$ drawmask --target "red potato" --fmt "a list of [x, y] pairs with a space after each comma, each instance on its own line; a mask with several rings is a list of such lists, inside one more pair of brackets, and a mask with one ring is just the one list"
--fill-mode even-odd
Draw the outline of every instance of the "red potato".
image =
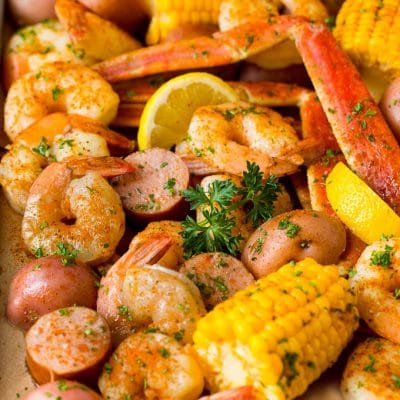
[[180, 192], [188, 187], [189, 183], [189, 173], [188, 169], [182, 160], [172, 152], [161, 148], [152, 148], [141, 152], [135, 152], [125, 158], [125, 161], [129, 162], [135, 170], [132, 173], [117, 177], [112, 180], [112, 185], [119, 194], [121, 198], [124, 208], [129, 216], [134, 220], [138, 222], [146, 222], [165, 219], [181, 219], [186, 213], [187, 209], [186, 204], [180, 194]]
[[66, 265], [62, 257], [56, 256], [48, 256], [32, 261], [21, 268], [16, 274], [11, 284], [7, 305], [7, 319], [14, 325], [24, 330], [29, 329], [40, 316], [57, 309], [74, 305], [84, 306], [95, 309], [97, 296], [96, 282], [97, 278], [91, 269], [83, 263]]
[[384, 92], [384, 93], [380, 102], [380, 107], [390, 127], [397, 138], [397, 140], [400, 140], [400, 77], [391, 82]]
[[80, 0], [78, 1], [105, 19], [113, 22], [126, 30], [132, 30], [137, 31], [140, 24], [142, 23], [146, 16], [147, 9], [145, 0]]
[[55, 17], [55, 13], [54, 8], [55, 0], [9, 0], [10, 9], [15, 21], [20, 25], [27, 25], [36, 23], [41, 21], [47, 18]]
[[254, 278], [242, 263], [234, 257], [221, 253], [202, 253], [191, 258], [184, 263], [179, 272], [185, 274], [188, 278], [192, 280], [199, 289], [207, 309], [211, 309], [218, 304], [232, 296], [236, 292], [245, 288], [255, 282]]
[[70, 307], [57, 310], [40, 317], [27, 333], [25, 337], [27, 357], [26, 355], [27, 365], [32, 376], [40, 385], [56, 379], [77, 379], [85, 383], [94, 384], [101, 370], [103, 364], [111, 351], [111, 339], [110, 330], [104, 318], [94, 311], [84, 307]]
[[51, 382], [41, 386], [37, 388], [23, 397], [23, 400], [47, 400], [51, 399], [68, 400], [102, 400], [101, 396], [86, 386], [76, 381], [71, 381], [61, 380], [59, 381]]
[[337, 263], [346, 246], [346, 232], [341, 222], [323, 213], [309, 210], [295, 210], [276, 216], [263, 224], [251, 235], [245, 246], [242, 256], [242, 261], [257, 279], [274, 272], [289, 261], [299, 261], [307, 257], [313, 258], [319, 263], [324, 265]]

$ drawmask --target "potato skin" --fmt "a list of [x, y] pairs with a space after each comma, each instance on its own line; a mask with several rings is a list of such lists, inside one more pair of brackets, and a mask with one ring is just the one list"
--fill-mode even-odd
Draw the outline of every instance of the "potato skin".
[[309, 210], [294, 210], [275, 217], [261, 225], [250, 237], [242, 254], [242, 261], [257, 279], [272, 273], [291, 260], [299, 261], [307, 257], [313, 258], [319, 263], [324, 265], [337, 263], [340, 255], [344, 250], [346, 245], [346, 234], [343, 225], [337, 220], [330, 217], [323, 213]]
[[20, 25], [27, 25], [36, 23], [41, 21], [47, 18], [55, 17], [54, 4], [56, 0], [9, 0], [9, 6], [12, 14], [16, 22]]
[[382, 97], [380, 104], [381, 109], [389, 125], [393, 132], [396, 136], [397, 140], [400, 140], [400, 78], [395, 78], [386, 89]]
[[137, 29], [145, 17], [147, 12], [146, 2], [143, 0], [78, 0], [81, 3], [91, 10], [105, 19], [113, 22], [122, 28], [129, 31], [133, 30], [137, 31]]
[[60, 256], [48, 256], [32, 261], [21, 268], [15, 275], [11, 284], [7, 305], [7, 317], [10, 323], [24, 330], [29, 329], [36, 321], [40, 316], [57, 309], [74, 305], [74, 304], [94, 309], [96, 308], [97, 291], [96, 284], [96, 277], [91, 268], [83, 264], [64, 265]]

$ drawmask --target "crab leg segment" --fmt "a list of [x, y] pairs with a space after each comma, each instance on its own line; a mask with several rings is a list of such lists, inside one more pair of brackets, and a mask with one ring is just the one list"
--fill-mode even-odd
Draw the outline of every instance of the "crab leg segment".
[[339, 47], [332, 35], [324, 25], [307, 23], [295, 26], [292, 33], [307, 70], [341, 149], [349, 166], [377, 192], [396, 212], [400, 214], [400, 148], [384, 119], [378, 107], [370, 95], [357, 70], [345, 54]]
[[289, 37], [289, 28], [307, 20], [302, 17], [282, 16], [276, 18], [272, 18], [267, 22], [262, 21], [254, 23], [244, 24], [225, 32], [217, 32], [213, 34], [212, 38], [204, 37], [176, 42], [168, 43], [132, 51], [97, 64], [93, 68], [99, 72], [105, 79], [111, 82], [116, 82], [171, 71], [203, 68], [234, 63], [261, 52], [281, 42]]

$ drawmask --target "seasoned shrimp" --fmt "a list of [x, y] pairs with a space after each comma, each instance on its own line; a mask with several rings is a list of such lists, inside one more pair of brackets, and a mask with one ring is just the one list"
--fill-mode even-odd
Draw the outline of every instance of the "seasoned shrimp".
[[59, 20], [50, 19], [21, 29], [12, 36], [7, 46], [4, 65], [5, 85], [8, 90], [13, 81], [30, 71], [37, 70], [47, 63], [57, 61], [61, 61], [89, 66], [106, 59], [141, 47], [140, 43], [125, 32], [109, 21], [105, 20], [93, 13], [77, 2], [70, 0], [57, 1], [55, 9]]
[[370, 338], [357, 346], [349, 359], [341, 381], [341, 389], [344, 400], [394, 400], [399, 399], [400, 393], [400, 346], [382, 338]]
[[185, 275], [156, 264], [141, 267], [128, 269], [123, 285], [123, 295], [130, 315], [137, 327], [146, 328], [153, 328], [176, 338], [184, 343], [191, 343], [197, 320], [204, 316], [206, 311], [198, 289]]
[[85, 173], [79, 178], [74, 178], [82, 165], [87, 164], [87, 160], [78, 160], [69, 165], [63, 162], [50, 164], [39, 176], [31, 187], [22, 223], [22, 235], [27, 248], [36, 255], [47, 255], [59, 253], [61, 247], [76, 255], [77, 261], [85, 262], [91, 264], [97, 264], [110, 258], [123, 234], [125, 226], [125, 218], [120, 199], [117, 194], [108, 183], [96, 170], [94, 163], [97, 163], [99, 172], [117, 175], [132, 171], [131, 166], [118, 159], [111, 159], [95, 158], [89, 166], [92, 171]]
[[193, 153], [208, 165], [222, 171], [236, 175], [241, 175], [246, 169], [246, 161], [254, 162], [259, 165], [262, 172], [268, 176], [272, 174], [280, 176], [297, 170], [298, 166], [303, 163], [303, 158], [297, 154], [299, 141], [295, 131], [290, 125], [286, 123], [281, 115], [265, 107], [255, 106], [245, 102], [239, 102], [213, 106], [200, 107], [193, 115], [189, 128], [188, 143]]
[[132, 267], [155, 263], [171, 269], [177, 269], [179, 265], [183, 263], [183, 252], [182, 237], [178, 234], [182, 229], [180, 222], [170, 221], [159, 221], [150, 223], [145, 229], [137, 234], [133, 239], [127, 252], [108, 270], [106, 275], [101, 280], [100, 288], [98, 293], [97, 308], [98, 312], [105, 317], [111, 329], [113, 343], [118, 343], [128, 335], [135, 326], [135, 321], [130, 318], [126, 311], [125, 300], [122, 293], [125, 276], [128, 269]]
[[74, 156], [110, 156], [108, 145], [114, 146], [118, 145], [127, 152], [133, 147], [133, 143], [124, 137], [106, 128], [102, 124], [84, 117], [73, 115], [67, 116], [60, 113], [54, 113], [46, 116], [23, 131], [9, 147], [9, 151], [2, 159], [0, 163], [0, 181], [7, 199], [14, 210], [21, 215], [24, 211], [30, 188], [37, 177], [48, 162], [56, 160], [61, 161], [66, 158]]
[[102, 77], [92, 70], [81, 65], [57, 62], [43, 65], [39, 71], [28, 73], [12, 84], [5, 101], [4, 120], [4, 129], [12, 142], [20, 132], [46, 115], [52, 112], [61, 111], [70, 114], [75, 114], [91, 118], [106, 125], [115, 117], [119, 101], [118, 95], [113, 91], [111, 87]]
[[49, 19], [42, 22], [21, 29], [14, 34], [8, 43], [4, 60], [4, 83], [7, 90], [13, 81], [30, 71], [37, 70], [46, 63], [57, 61], [69, 62], [86, 65], [91, 65], [95, 63], [96, 59], [89, 57], [82, 48], [78, 48], [73, 45], [66, 30], [62, 27], [61, 23], [54, 19]]
[[355, 265], [353, 272], [350, 278], [350, 284], [357, 297], [357, 306], [361, 316], [371, 329], [381, 336], [395, 343], [400, 343], [400, 304], [399, 300], [400, 276], [400, 238], [394, 238], [387, 240], [378, 241], [366, 247]]
[[102, 18], [85, 7], [77, 1], [73, 0], [57, 0], [55, 4], [56, 15], [67, 32], [73, 44], [77, 48], [82, 49], [87, 56], [98, 61], [104, 60], [136, 49], [141, 47], [141, 43], [111, 22]]
[[203, 390], [204, 381], [201, 369], [196, 359], [188, 347], [184, 347], [168, 336], [158, 333], [144, 333], [140, 332], [127, 337], [118, 347], [110, 359], [98, 382], [101, 394], [105, 399], [115, 400], [138, 399], [136, 400], [156, 399], [165, 400], [169, 399], [180, 400], [196, 400]]

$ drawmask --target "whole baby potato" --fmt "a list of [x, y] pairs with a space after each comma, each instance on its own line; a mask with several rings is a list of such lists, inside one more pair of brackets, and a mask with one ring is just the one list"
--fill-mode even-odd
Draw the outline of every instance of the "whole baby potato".
[[20, 25], [27, 25], [36, 23], [41, 21], [47, 18], [50, 18], [55, 16], [54, 6], [55, 0], [9, 0], [9, 4], [11, 12], [16, 22]]
[[96, 277], [91, 268], [83, 264], [66, 264], [65, 259], [58, 256], [48, 256], [32, 261], [21, 268], [15, 275], [11, 284], [7, 305], [7, 317], [11, 324], [25, 330], [29, 329], [36, 321], [41, 316], [54, 310], [75, 305], [84, 306], [95, 309], [97, 300]]
[[393, 132], [396, 136], [399, 141], [400, 139], [400, 78], [395, 78], [386, 89], [382, 97], [380, 104], [381, 109], [389, 125]]
[[276, 216], [259, 227], [249, 238], [242, 254], [242, 261], [257, 279], [274, 272], [289, 261], [299, 261], [307, 257], [311, 257], [319, 263], [324, 265], [337, 263], [340, 255], [344, 250], [346, 245], [346, 232], [341, 222], [328, 216], [324, 213], [308, 210], [294, 210]]

